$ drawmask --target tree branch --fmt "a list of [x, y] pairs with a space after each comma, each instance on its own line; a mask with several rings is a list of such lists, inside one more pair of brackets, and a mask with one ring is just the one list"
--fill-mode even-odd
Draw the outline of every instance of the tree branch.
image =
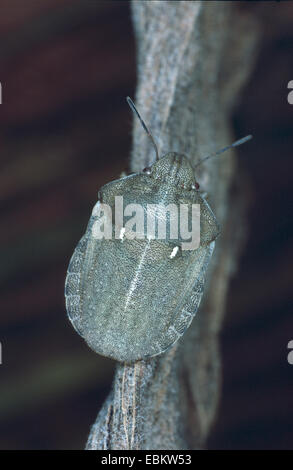
[[[237, 261], [243, 225], [241, 218], [242, 201], [229, 201], [229, 190], [235, 166], [233, 151], [229, 151], [224, 157], [204, 162], [198, 169], [196, 176], [202, 190], [208, 193], [208, 200], [222, 227], [222, 233], [218, 240], [206, 282], [205, 293], [200, 309], [190, 328], [183, 337], [171, 350], [159, 357], [129, 365], [118, 364], [112, 391], [99, 414], [88, 439], [87, 449], [173, 449], [202, 448], [215, 415], [219, 396], [220, 376], [220, 358], [218, 344], [218, 335], [222, 322], [229, 279]], [[131, 3], [137, 44], [138, 82], [135, 102], [156, 139], [160, 156], [171, 150], [187, 154], [195, 164], [199, 159], [233, 141], [229, 125], [231, 108], [248, 76], [255, 56], [257, 37], [257, 28], [252, 19], [239, 13], [232, 2], [211, 2], [138, 1]], [[139, 171], [154, 161], [154, 151], [138, 120], [134, 120], [132, 160], [132, 171]]]

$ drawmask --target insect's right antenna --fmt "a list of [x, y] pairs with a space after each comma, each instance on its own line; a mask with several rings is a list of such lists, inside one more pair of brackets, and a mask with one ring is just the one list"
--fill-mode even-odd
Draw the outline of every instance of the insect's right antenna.
[[253, 136], [252, 135], [248, 135], [236, 141], [230, 145], [223, 148], [201, 159], [194, 167], [195, 168], [199, 166], [202, 162], [206, 160], [216, 156], [222, 153], [231, 148], [241, 145], [251, 139], [252, 139]]
[[155, 149], [156, 155], [156, 160], [159, 160], [158, 148], [151, 134], [143, 120], [137, 110], [133, 102], [130, 97], [127, 96], [126, 100], [132, 110], [136, 115], [140, 121], [142, 125], [142, 126], [151, 140], [153, 145]]

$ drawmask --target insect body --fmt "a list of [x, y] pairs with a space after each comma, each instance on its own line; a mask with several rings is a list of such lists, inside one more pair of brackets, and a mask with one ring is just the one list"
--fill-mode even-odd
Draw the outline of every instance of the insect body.
[[[65, 290], [67, 313], [74, 327], [94, 351], [122, 362], [130, 362], [158, 355], [170, 348], [183, 334], [190, 324], [198, 308], [203, 293], [205, 272], [210, 260], [214, 247], [214, 242], [219, 232], [219, 226], [213, 213], [205, 199], [201, 196], [197, 188], [193, 169], [186, 156], [171, 152], [156, 160], [152, 166], [144, 171], [110, 182], [101, 188], [98, 201], [94, 208], [85, 233], [75, 250], [70, 262], [67, 274]], [[117, 208], [114, 201], [116, 196], [123, 196], [124, 206], [135, 203], [141, 206], [145, 216], [151, 204], [186, 204], [189, 208], [196, 204], [200, 205], [200, 245], [194, 250], [183, 250], [180, 235], [176, 239], [167, 234], [165, 239], [149, 238], [127, 238], [124, 227], [110, 237], [100, 239], [96, 238], [95, 227], [100, 222], [99, 208], [101, 203], [111, 208], [112, 216], [116, 216]]]

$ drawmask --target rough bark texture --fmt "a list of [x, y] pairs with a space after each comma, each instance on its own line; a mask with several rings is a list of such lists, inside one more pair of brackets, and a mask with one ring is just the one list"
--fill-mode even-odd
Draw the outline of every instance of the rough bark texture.
[[[229, 190], [235, 168], [234, 154], [230, 151], [223, 157], [205, 162], [198, 169], [196, 175], [202, 190], [208, 194], [208, 200], [222, 227], [222, 233], [218, 239], [207, 279], [204, 298], [196, 318], [183, 338], [167, 353], [160, 357], [130, 365], [118, 365], [112, 391], [101, 410], [89, 436], [87, 449], [173, 449], [202, 448], [213, 421], [218, 403], [221, 377], [218, 338], [225, 308], [225, 301], [229, 280], [235, 266], [243, 233], [243, 222], [241, 218], [242, 200], [229, 199]], [[240, 13], [231, 2], [153, 2], [132, 2], [133, 19], [137, 42], [138, 83], [135, 103], [152, 131], [161, 155], [170, 150], [187, 154], [195, 163], [202, 157], [234, 140], [229, 127], [229, 116], [238, 94], [250, 72], [256, 52], [257, 28], [252, 19]], [[134, 129], [132, 159], [132, 171], [139, 171], [154, 160], [154, 151], [138, 121], [134, 119]]]

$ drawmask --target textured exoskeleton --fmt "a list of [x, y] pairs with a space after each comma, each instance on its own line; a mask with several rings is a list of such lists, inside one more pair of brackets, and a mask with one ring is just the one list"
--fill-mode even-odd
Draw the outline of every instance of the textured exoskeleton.
[[[172, 346], [183, 334], [190, 324], [198, 308], [203, 292], [205, 272], [214, 248], [214, 241], [219, 232], [219, 226], [208, 204], [196, 188], [194, 172], [186, 156], [175, 153], [168, 153], [153, 164], [147, 171], [131, 175], [109, 183], [101, 188], [98, 202], [94, 209], [85, 234], [77, 246], [71, 259], [68, 270], [65, 289], [66, 303], [68, 315], [74, 327], [94, 351], [122, 362], [130, 362], [154, 356], [162, 353]], [[131, 203], [141, 204], [146, 211], [147, 204], [200, 204], [200, 246], [193, 250], [182, 250], [181, 240], [172, 239], [168, 236], [164, 239], [129, 239], [125, 237], [106, 239], [97, 239], [94, 235], [93, 227], [98, 218], [97, 209], [99, 202], [110, 205], [114, 219], [115, 213], [115, 196], [123, 196], [124, 206]]]

